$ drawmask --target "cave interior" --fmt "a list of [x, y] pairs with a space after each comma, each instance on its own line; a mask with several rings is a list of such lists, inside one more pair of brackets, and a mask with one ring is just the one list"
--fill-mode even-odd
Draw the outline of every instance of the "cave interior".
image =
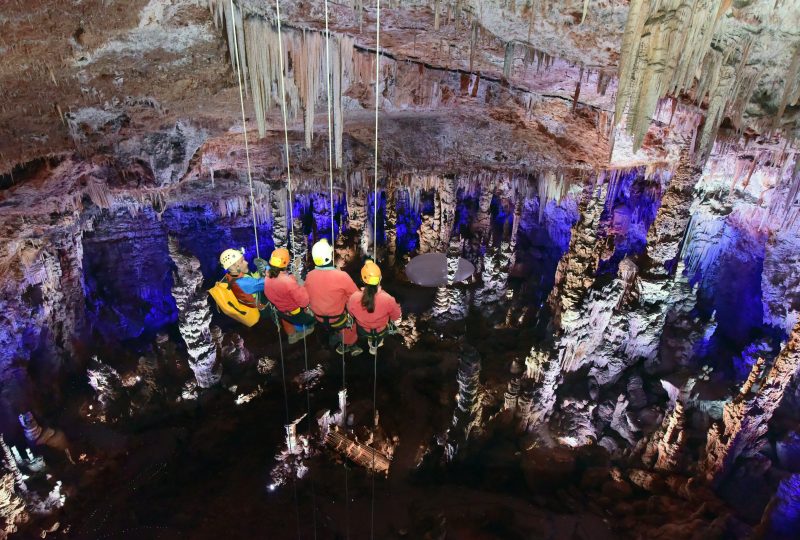
[[[0, 538], [136, 538], [689, 539], [800, 539], [800, 0], [310, 0], [10, 0], [0, 5], [0, 288]], [[240, 248], [250, 264], [279, 248], [291, 249], [291, 273], [302, 281], [313, 268], [312, 245], [329, 238], [335, 265], [361, 284], [360, 267], [373, 258], [384, 272], [381, 285], [402, 307], [402, 316], [382, 347], [356, 355], [337, 352], [335, 334], [318, 325], [308, 337], [291, 343], [266, 309], [251, 328], [223, 315], [207, 291], [224, 277], [219, 253]]]

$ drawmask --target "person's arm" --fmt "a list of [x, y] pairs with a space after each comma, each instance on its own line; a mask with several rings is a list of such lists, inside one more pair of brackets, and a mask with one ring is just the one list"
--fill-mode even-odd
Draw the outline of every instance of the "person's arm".
[[264, 287], [264, 278], [256, 278], [249, 276], [242, 276], [244, 277], [237, 278], [236, 282], [243, 291], [249, 294], [255, 294], [263, 291]]
[[350, 297], [359, 290], [357, 286], [348, 273], [344, 273], [345, 278], [344, 280], [344, 289], [347, 296]]
[[304, 308], [309, 306], [310, 300], [307, 290], [304, 287], [297, 283], [297, 281], [293, 276], [289, 276], [294, 280], [294, 284], [290, 290], [290, 294], [292, 299], [299, 307]]
[[389, 321], [395, 321], [402, 318], [402, 312], [400, 306], [397, 302], [392, 296], [387, 293], [387, 299], [390, 304]]

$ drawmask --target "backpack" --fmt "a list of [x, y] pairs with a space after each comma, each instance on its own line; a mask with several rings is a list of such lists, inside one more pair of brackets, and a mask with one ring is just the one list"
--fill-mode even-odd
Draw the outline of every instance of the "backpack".
[[221, 280], [215, 284], [208, 292], [217, 304], [219, 310], [226, 315], [239, 322], [249, 327], [253, 326], [259, 321], [260, 313], [257, 308], [246, 306], [239, 301], [231, 288], [230, 284]]

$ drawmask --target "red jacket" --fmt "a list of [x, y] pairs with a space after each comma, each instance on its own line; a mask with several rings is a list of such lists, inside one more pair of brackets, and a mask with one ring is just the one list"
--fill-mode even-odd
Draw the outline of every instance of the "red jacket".
[[275, 306], [277, 310], [286, 313], [292, 312], [298, 308], [306, 308], [309, 303], [309, 296], [305, 289], [297, 283], [295, 277], [285, 272], [281, 272], [279, 276], [275, 278], [266, 278], [264, 284], [264, 292], [267, 299]]
[[359, 290], [352, 295], [349, 300], [347, 306], [349, 312], [356, 321], [359, 327], [366, 330], [382, 330], [387, 326], [388, 322], [399, 319], [402, 315], [400, 306], [392, 296], [379, 288], [375, 298], [375, 310], [370, 314], [361, 304], [361, 300], [363, 295], [363, 291]]
[[352, 279], [346, 272], [336, 269], [315, 269], [307, 275], [304, 286], [308, 294], [311, 310], [317, 315], [332, 317], [344, 313], [349, 297], [359, 289]]

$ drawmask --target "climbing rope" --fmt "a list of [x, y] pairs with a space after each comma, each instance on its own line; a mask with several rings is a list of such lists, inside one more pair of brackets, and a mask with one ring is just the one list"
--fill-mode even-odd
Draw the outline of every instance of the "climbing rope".
[[[280, 1], [276, 0], [276, 17], [278, 36], [280, 79], [281, 102], [284, 130], [285, 156], [287, 171], [287, 183], [289, 206], [289, 210], [288, 217], [290, 225], [290, 233], [289, 246], [293, 254], [294, 240], [293, 198], [288, 137], [288, 125], [286, 103], [285, 83], [284, 76], [284, 60], [282, 42], [282, 30], [280, 11]], [[293, 274], [295, 269], [294, 255], [292, 261]]]
[[[275, 315], [276, 328], [278, 336], [280, 356], [281, 374], [285, 410], [286, 426], [288, 426], [290, 422], [288, 399], [288, 393], [286, 384], [286, 380], [283, 349], [280, 322], [276, 313]], [[292, 475], [293, 492], [294, 506], [296, 518], [296, 526], [299, 540], [301, 537], [301, 532], [299, 508], [299, 503], [297, 495], [296, 477]]]
[[378, 180], [378, 123], [380, 75], [380, 0], [376, 0], [377, 11], [376, 12], [376, 45], [375, 98], [375, 140], [374, 163], [374, 199], [373, 204], [374, 208], [373, 221], [373, 227], [374, 231], [373, 240], [373, 258], [377, 264], [377, 226], [378, 204], [377, 196]]
[[[375, 54], [376, 58], [375, 93], [375, 138], [374, 159], [373, 222], [373, 258], [377, 264], [377, 238], [378, 194], [378, 120], [380, 76], [380, 0], [376, 0], [376, 49]], [[374, 538], [375, 485], [375, 450], [373, 446], [372, 451], [371, 507], [370, 528], [370, 539]], [[373, 361], [373, 430], [377, 430], [376, 415], [377, 371], [377, 341], [374, 348]]]
[[[333, 249], [332, 262], [335, 268], [335, 216], [333, 195], [334, 191], [333, 170], [333, 137], [332, 104], [330, 57], [330, 37], [328, 7], [328, 0], [325, 0], [324, 5], [326, 56], [326, 74], [328, 135], [329, 187], [331, 234], [331, 245]], [[347, 463], [343, 460], [345, 487], [345, 516], [346, 538], [349, 539], [349, 484]], [[345, 330], [344, 327], [341, 331], [342, 357], [342, 389], [346, 391], [346, 371]], [[342, 410], [342, 421], [346, 426], [346, 396]]]
[[[276, 19], [278, 36], [281, 100], [284, 130], [285, 160], [286, 158], [288, 200], [289, 204], [288, 213], [290, 224], [290, 234], [289, 245], [292, 252], [292, 272], [296, 275], [296, 267], [294, 253], [294, 244], [295, 238], [293, 212], [294, 202], [292, 188], [288, 134], [288, 123], [286, 102], [283, 49], [282, 44], [282, 29], [280, 13], [280, 0], [276, 0]], [[314, 536], [315, 540], [317, 536], [316, 509], [315, 488], [313, 475], [310, 475], [312, 502], [312, 515]], [[310, 391], [306, 385], [308, 434], [310, 440], [312, 432], [310, 400]], [[303, 325], [303, 338], [305, 369], [308, 373], [308, 357], [305, 332], [305, 325]]]
[[[315, 494], [315, 484], [313, 475], [309, 474], [311, 487], [312, 499], [312, 519], [314, 535], [315, 540], [317, 537], [316, 513]], [[309, 439], [310, 439], [312, 431], [312, 423], [310, 401], [310, 393], [309, 384], [307, 381], [306, 386], [307, 414], [307, 427]], [[309, 370], [307, 350], [306, 337], [306, 326], [303, 324], [303, 344], [305, 364], [305, 370], [307, 374]]]
[[231, 24], [233, 32], [234, 52], [239, 92], [245, 148], [248, 180], [250, 193], [250, 199], [252, 214], [255, 243], [257, 257], [260, 258], [260, 253], [257, 230], [257, 223], [255, 209], [255, 203], [252, 179], [248, 139], [245, 114], [241, 68], [239, 58], [237, 33], [233, 0], [230, 0], [231, 12]]

